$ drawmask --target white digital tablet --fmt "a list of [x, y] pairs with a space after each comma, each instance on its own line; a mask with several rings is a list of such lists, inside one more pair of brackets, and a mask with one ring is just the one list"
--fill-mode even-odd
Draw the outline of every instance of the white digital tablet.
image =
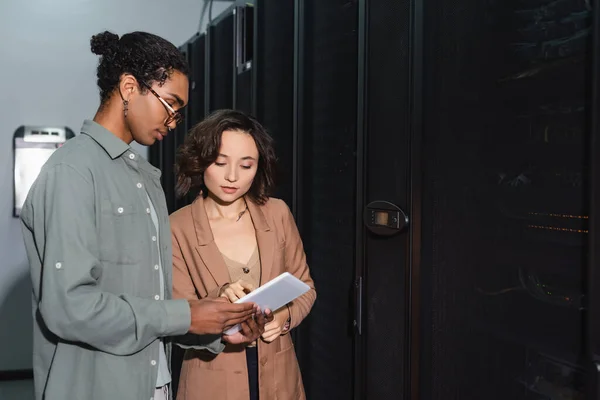
[[[310, 290], [309, 286], [294, 276], [287, 272], [285, 272], [238, 300], [234, 303], [243, 303], [252, 302], [257, 304], [261, 310], [269, 309], [273, 312]], [[240, 330], [239, 324], [224, 332], [225, 335], [230, 335]]]

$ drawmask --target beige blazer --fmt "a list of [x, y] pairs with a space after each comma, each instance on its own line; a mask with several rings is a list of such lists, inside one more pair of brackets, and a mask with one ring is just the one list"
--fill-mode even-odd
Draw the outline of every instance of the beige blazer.
[[[171, 215], [173, 254], [173, 297], [192, 299], [216, 296], [220, 287], [230, 281], [228, 269], [215, 243], [204, 206], [204, 199], [200, 195], [192, 204], [182, 208]], [[255, 228], [261, 262], [261, 280], [263, 284], [284, 272], [289, 272], [310, 286], [311, 290], [290, 304], [291, 328], [297, 327], [310, 311], [316, 298], [316, 293], [306, 260], [302, 242], [293, 217], [288, 207], [282, 200], [270, 198], [265, 205], [260, 206], [247, 199], [248, 209]], [[247, 400], [249, 396], [247, 367], [244, 346], [227, 345], [224, 351], [216, 356], [204, 350], [186, 350], [179, 382], [178, 400], [212, 399], [217, 400]], [[269, 344], [258, 340], [259, 386], [261, 400], [288, 400], [305, 399], [304, 389], [293, 344], [289, 334], [284, 334]]]

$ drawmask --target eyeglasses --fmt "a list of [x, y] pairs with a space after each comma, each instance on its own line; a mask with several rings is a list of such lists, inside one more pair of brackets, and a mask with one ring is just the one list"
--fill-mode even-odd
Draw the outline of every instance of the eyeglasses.
[[169, 115], [164, 124], [167, 128], [173, 121], [177, 124], [181, 123], [183, 120], [183, 116], [180, 112], [176, 111], [157, 93], [147, 84], [144, 82], [140, 82], [160, 101], [167, 111]]

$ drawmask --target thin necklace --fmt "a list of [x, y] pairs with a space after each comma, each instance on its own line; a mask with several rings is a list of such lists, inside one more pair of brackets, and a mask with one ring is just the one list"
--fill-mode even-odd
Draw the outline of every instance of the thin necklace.
[[241, 212], [240, 212], [236, 221], [237, 222], [239, 221], [246, 212], [248, 210], [248, 206], [246, 201], [244, 199], [245, 205], [246, 205], [244, 210]]

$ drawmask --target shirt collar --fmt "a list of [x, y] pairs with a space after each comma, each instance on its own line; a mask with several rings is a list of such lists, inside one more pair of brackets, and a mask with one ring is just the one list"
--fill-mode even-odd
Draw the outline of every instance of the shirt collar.
[[124, 157], [129, 162], [134, 163], [141, 168], [147, 171], [159, 179], [161, 176], [161, 171], [153, 166], [130, 146], [101, 125], [91, 120], [85, 120], [81, 129], [81, 133], [88, 135], [102, 147], [113, 160], [120, 157]]
[[131, 150], [130, 146], [101, 125], [91, 120], [85, 120], [81, 129], [81, 132], [88, 135], [100, 145], [108, 154], [113, 160], [119, 157], [129, 150]]

